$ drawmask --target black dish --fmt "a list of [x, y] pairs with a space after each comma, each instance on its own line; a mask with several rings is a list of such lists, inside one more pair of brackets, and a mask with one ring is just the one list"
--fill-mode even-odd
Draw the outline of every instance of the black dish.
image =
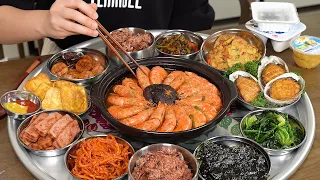
[[[101, 79], [98, 83], [94, 84], [90, 93], [92, 102], [101, 110], [102, 114], [109, 122], [114, 127], [124, 134], [142, 141], [151, 143], [160, 142], [171, 142], [175, 143], [194, 138], [209, 130], [211, 130], [223, 119], [229, 109], [230, 105], [237, 99], [238, 94], [235, 85], [229, 80], [222, 77], [219, 72], [215, 71], [214, 69], [199, 62], [176, 58], [168, 57], [156, 57], [152, 58], [149, 58], [138, 61], [139, 65], [144, 65], [151, 69], [154, 66], [160, 66], [170, 71], [177, 70], [194, 72], [198, 75], [203, 77], [215, 85], [221, 93], [221, 97], [223, 106], [215, 119], [204, 125], [187, 131], [163, 133], [140, 130], [123, 124], [111, 116], [107, 110], [105, 103], [107, 93], [108, 94], [112, 91], [112, 87], [126, 77], [132, 76], [129, 70], [124, 67], [120, 67], [112, 70]], [[134, 64], [129, 64], [131, 68], [135, 71], [136, 67]]]

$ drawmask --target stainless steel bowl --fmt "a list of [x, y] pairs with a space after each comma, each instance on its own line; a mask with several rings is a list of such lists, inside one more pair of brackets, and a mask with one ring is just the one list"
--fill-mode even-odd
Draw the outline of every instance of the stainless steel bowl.
[[137, 160], [145, 155], [150, 152], [155, 152], [161, 150], [163, 147], [175, 149], [180, 152], [188, 163], [189, 169], [190, 167], [193, 174], [193, 180], [197, 180], [198, 178], [198, 172], [199, 166], [197, 161], [193, 154], [191, 153], [186, 149], [182, 147], [176, 145], [164, 143], [160, 143], [158, 144], [153, 144], [142, 148], [135, 153], [131, 158], [129, 162], [128, 169], [129, 173], [128, 174], [128, 179], [130, 180], [134, 180], [133, 176], [132, 175], [134, 168], [136, 165]]
[[[22, 120], [37, 112], [41, 109], [41, 101], [38, 96], [37, 96], [32, 93], [26, 91], [14, 90], [12, 91], [6, 92], [0, 99], [1, 105], [4, 109], [6, 111], [7, 115], [15, 119]], [[9, 110], [3, 105], [6, 103], [8, 103], [17, 100], [29, 100], [34, 103], [38, 106], [38, 109], [35, 111], [30, 113], [22, 114], [16, 113]]]
[[[109, 61], [107, 56], [101, 52], [97, 50], [85, 48], [73, 48], [69, 49], [66, 49], [58, 53], [57, 53], [50, 58], [47, 63], [47, 68], [51, 76], [57, 79], [60, 79], [70, 81], [76, 83], [80, 85], [89, 85], [94, 83], [100, 80], [102, 76], [106, 73], [109, 66]], [[89, 78], [83, 79], [69, 79], [60, 77], [55, 75], [56, 74], [51, 73], [51, 69], [52, 67], [57, 61], [62, 59], [62, 55], [69, 52], [80, 52], [86, 55], [86, 54], [91, 56], [92, 58], [93, 59], [100, 62], [100, 64], [104, 66], [104, 71], [101, 73], [95, 76]]]
[[[263, 147], [269, 155], [276, 156], [284, 155], [292, 152], [300, 147], [306, 140], [305, 128], [301, 122], [297, 119], [291, 115], [289, 113], [288, 115], [289, 119], [290, 119], [296, 123], [303, 129], [304, 135], [305, 135], [303, 140], [302, 140], [300, 144], [299, 143], [296, 147], [285, 149], [273, 149], [265, 148]], [[240, 128], [241, 134], [245, 137], [246, 137], [244, 133], [243, 132], [244, 120], [248, 117], [255, 115], [257, 115], [262, 114], [262, 113], [267, 111], [270, 112], [278, 112], [280, 111], [264, 110], [257, 110], [249, 113], [245, 116], [243, 118], [240, 123]]]
[[22, 131], [23, 130], [28, 126], [33, 116], [31, 116], [24, 120], [19, 126], [17, 130], [17, 138], [19, 143], [25, 148], [32, 153], [39, 156], [47, 156], [45, 157], [52, 156], [57, 156], [65, 153], [68, 149], [71, 146], [78, 140], [79, 140], [82, 135], [84, 131], [84, 124], [81, 118], [77, 115], [71, 112], [62, 110], [50, 110], [46, 111], [41, 111], [33, 115], [44, 113], [52, 114], [51, 113], [57, 112], [63, 115], [67, 114], [71, 116], [70, 117], [76, 120], [77, 120], [78, 123], [80, 128], [80, 131], [72, 142], [73, 143], [71, 143], [65, 147], [52, 150], [39, 150], [31, 149], [20, 140], [19, 136]]
[[[208, 65], [212, 67], [210, 64], [207, 63], [206, 58], [207, 55], [210, 50], [214, 49], [214, 46], [215, 42], [219, 36], [227, 34], [233, 34], [241, 37], [249, 43], [256, 46], [258, 49], [261, 55], [260, 61], [265, 55], [266, 53], [266, 47], [261, 38], [255, 34], [250, 31], [242, 29], [225, 29], [227, 30], [222, 30], [215, 33], [211, 35], [205, 40], [200, 49], [200, 57], [203, 62]], [[225, 72], [223, 71], [213, 67], [215, 69], [219, 71], [220, 72]]]
[[[162, 41], [162, 40], [171, 35], [181, 34], [185, 36], [187, 40], [188, 40], [196, 44], [197, 44], [199, 50], [200, 50], [201, 46], [203, 42], [204, 41], [202, 37], [196, 33], [190, 31], [184, 30], [169, 30], [159, 34], [156, 38], [156, 45]], [[184, 55], [174, 55], [162, 52], [156, 46], [155, 48], [157, 52], [158, 52], [160, 56], [168, 56], [180, 58], [189, 59], [193, 60], [198, 55], [199, 51], [195, 52], [190, 54]]]
[[[72, 157], [70, 156], [76, 153], [75, 152], [81, 147], [83, 141], [87, 140], [88, 139], [100, 137], [105, 137], [108, 135], [96, 135], [87, 138], [83, 138], [72, 145], [67, 151], [64, 157], [65, 166], [68, 170], [68, 171], [73, 177], [73, 179], [78, 179], [71, 171], [74, 165], [74, 162]], [[119, 137], [115, 136], [114, 137], [118, 140], [116, 141], [122, 142], [128, 144], [131, 149], [132, 153], [136, 152], [134, 150], [134, 149], [130, 143], [123, 139]], [[115, 180], [119, 180], [124, 178], [128, 173], [125, 173], [119, 177], [114, 179]]]
[[[141, 34], [148, 34], [151, 36], [152, 40], [152, 44], [148, 47], [139, 51], [131, 52], [127, 52], [132, 58], [136, 60], [141, 59], [147, 58], [149, 57], [153, 57], [154, 53], [155, 45], [155, 39], [153, 35], [148, 31], [140, 28], [132, 27], [128, 27], [126, 28], [120, 28], [110, 32], [111, 36], [115, 31], [126, 29], [128, 29], [134, 34], [132, 35]], [[106, 50], [107, 54], [113, 62], [114, 62], [118, 65], [122, 65], [123, 64], [121, 60], [115, 55], [111, 49], [107, 47]], [[123, 59], [127, 62], [131, 62], [129, 58], [121, 51], [116, 48], [119, 53]]]
[[[194, 154], [197, 159], [199, 163], [199, 168], [201, 165], [201, 160], [199, 157], [199, 152], [202, 147], [203, 147], [204, 143], [211, 142], [219, 144], [222, 144], [226, 146], [232, 147], [242, 145], [247, 145], [257, 150], [260, 154], [264, 156], [264, 157], [267, 162], [268, 168], [267, 166], [268, 172], [268, 174], [270, 174], [271, 168], [271, 161], [269, 156], [262, 146], [261, 146], [257, 143], [256, 142], [244, 137], [238, 136], [218, 136], [208, 139], [200, 144], [195, 150], [193, 154]], [[204, 180], [205, 180], [201, 175], [200, 171], [199, 173], [199, 179]]]

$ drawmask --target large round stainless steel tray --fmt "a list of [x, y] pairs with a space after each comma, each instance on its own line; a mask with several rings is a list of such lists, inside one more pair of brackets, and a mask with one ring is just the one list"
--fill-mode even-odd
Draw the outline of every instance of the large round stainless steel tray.
[[[299, 102], [284, 112], [288, 113], [301, 120], [301, 123], [305, 126], [307, 138], [306, 141], [298, 150], [283, 156], [271, 156], [271, 168], [270, 179], [287, 179], [301, 166], [308, 154], [312, 146], [315, 134], [315, 117], [312, 104], [307, 94], [304, 94], [301, 98]], [[33, 174], [35, 178], [43, 180], [49, 180], [54, 179], [65, 180], [72, 179], [64, 165], [64, 155], [53, 157], [42, 157], [36, 156], [30, 153], [23, 147], [19, 144], [16, 135], [16, 131], [21, 121], [8, 118], [8, 132], [11, 143], [14, 150], [20, 160], [29, 172]], [[74, 46], [78, 48], [93, 48], [105, 52], [105, 45], [100, 38], [96, 38]], [[18, 89], [22, 89], [24, 83], [41, 72], [45, 73], [49, 73], [46, 67], [47, 60], [41, 64], [23, 81]], [[219, 132], [215, 130], [208, 133], [210, 137], [220, 135], [228, 135], [227, 132]], [[188, 149], [193, 151], [197, 144], [185, 144], [182, 146], [189, 146]], [[154, 30], [150, 32], [155, 36], [156, 36], [165, 30]], [[205, 39], [209, 35], [203, 34], [199, 34]], [[112, 69], [115, 65], [111, 63], [109, 69]], [[249, 111], [245, 111], [241, 114], [245, 115]]]

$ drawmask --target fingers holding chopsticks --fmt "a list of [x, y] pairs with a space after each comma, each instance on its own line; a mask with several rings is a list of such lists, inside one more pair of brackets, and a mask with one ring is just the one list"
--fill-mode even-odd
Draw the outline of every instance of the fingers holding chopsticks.
[[97, 9], [97, 4], [88, 4], [82, 0], [56, 0], [54, 4], [51, 7], [45, 22], [44, 21], [45, 34], [47, 37], [51, 37], [61, 39], [76, 34], [81, 34], [90, 36], [94, 37], [98, 36], [97, 28], [97, 24], [94, 20], [98, 18]]

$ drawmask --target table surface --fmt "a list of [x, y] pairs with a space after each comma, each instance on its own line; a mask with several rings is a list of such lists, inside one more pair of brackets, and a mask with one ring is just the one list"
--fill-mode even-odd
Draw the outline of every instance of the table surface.
[[[15, 153], [10, 143], [7, 130], [7, 118], [0, 119], [0, 179], [13, 179], [17, 180], [24, 179], [22, 180], [34, 179], [34, 178], [21, 163]], [[289, 49], [283, 52], [279, 53], [274, 52], [270, 43], [267, 43], [267, 55], [273, 55], [278, 56], [285, 60], [290, 70], [293, 71], [300, 72], [302, 77], [306, 80], [306, 90], [312, 102], [317, 122], [320, 121], [320, 94], [318, 93], [320, 88], [320, 66], [313, 69], [304, 69], [297, 67], [292, 58], [292, 51]], [[37, 57], [28, 58], [0, 63], [0, 77], [1, 81], [0, 86], [0, 95], [14, 88], [26, 70]], [[320, 175], [320, 126], [316, 126], [316, 133], [314, 142], [311, 151], [303, 164], [290, 179], [319, 179]], [[303, 34], [306, 34], [320, 37], [320, 29], [317, 24], [309, 25], [307, 29]], [[206, 30], [202, 33], [212, 34], [214, 30]]]

